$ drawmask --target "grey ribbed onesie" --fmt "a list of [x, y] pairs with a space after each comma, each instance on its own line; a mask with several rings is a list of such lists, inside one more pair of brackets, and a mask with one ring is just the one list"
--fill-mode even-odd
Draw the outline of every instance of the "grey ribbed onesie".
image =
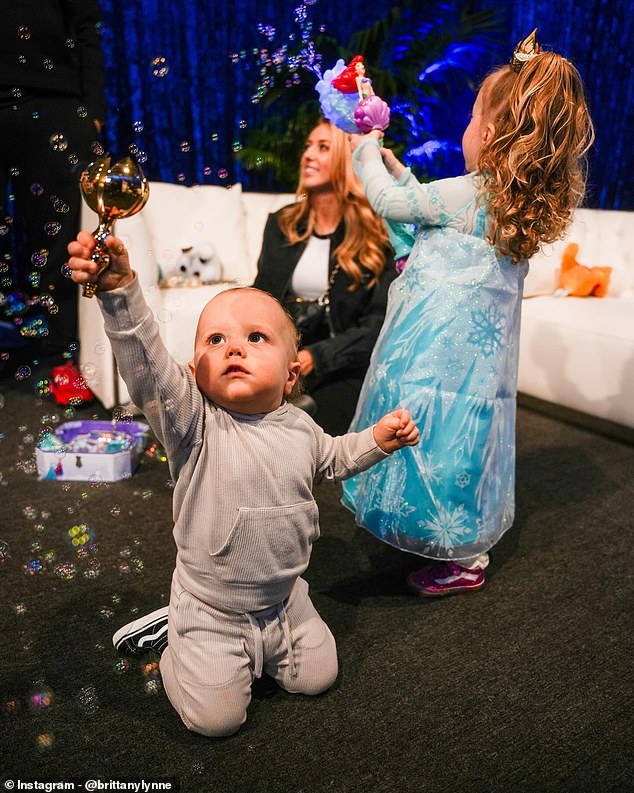
[[336, 641], [308, 597], [308, 585], [300, 576], [307, 567], [313, 543], [319, 536], [318, 511], [312, 493], [313, 483], [322, 480], [339, 481], [368, 468], [388, 456], [376, 445], [372, 429], [335, 438], [325, 434], [306, 413], [286, 403], [272, 413], [253, 415], [233, 413], [216, 406], [201, 394], [190, 371], [173, 360], [160, 339], [158, 326], [136, 280], [130, 286], [98, 294], [108, 336], [133, 402], [141, 409], [167, 453], [171, 474], [176, 483], [173, 499], [174, 537], [178, 549], [169, 605], [169, 644], [161, 659], [160, 667], [166, 694], [188, 728], [207, 735], [227, 735], [236, 731], [246, 718], [253, 678], [264, 670], [288, 691], [315, 695], [331, 686], [337, 675]]

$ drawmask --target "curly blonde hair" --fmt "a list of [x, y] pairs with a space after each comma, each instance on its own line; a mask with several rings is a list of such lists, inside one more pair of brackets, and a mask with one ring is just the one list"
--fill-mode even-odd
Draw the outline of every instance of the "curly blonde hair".
[[[367, 289], [376, 284], [384, 269], [386, 258], [385, 251], [390, 239], [385, 224], [373, 211], [366, 197], [362, 184], [353, 172], [349, 143], [346, 134], [326, 120], [320, 120], [315, 127], [326, 124], [331, 130], [331, 181], [333, 189], [338, 198], [345, 227], [344, 239], [333, 253], [341, 267], [351, 278], [350, 292], [356, 290], [363, 281], [363, 272], [358, 263], [373, 274], [367, 285]], [[300, 200], [282, 210], [279, 216], [280, 229], [291, 244], [307, 240], [313, 232], [315, 225], [315, 215], [312, 204], [310, 191], [305, 189], [301, 175], [296, 193]]]
[[487, 76], [481, 87], [484, 115], [494, 124], [495, 130], [492, 140], [484, 145], [479, 156], [478, 167], [482, 176], [481, 191], [488, 204], [488, 210], [492, 223], [488, 239], [502, 255], [509, 255], [514, 262], [531, 258], [542, 245], [560, 238], [571, 221], [572, 212], [580, 203], [584, 195], [587, 172], [586, 154], [594, 139], [594, 132], [580, 75], [571, 63], [556, 53], [542, 52], [523, 65], [518, 74], [509, 66], [500, 67]]

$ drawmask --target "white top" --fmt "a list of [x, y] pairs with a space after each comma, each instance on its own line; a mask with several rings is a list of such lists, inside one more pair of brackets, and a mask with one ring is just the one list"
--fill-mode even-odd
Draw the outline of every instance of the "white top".
[[322, 296], [328, 287], [330, 250], [330, 236], [324, 237], [311, 235], [293, 273], [291, 284], [291, 289], [294, 295], [309, 300], [314, 300]]

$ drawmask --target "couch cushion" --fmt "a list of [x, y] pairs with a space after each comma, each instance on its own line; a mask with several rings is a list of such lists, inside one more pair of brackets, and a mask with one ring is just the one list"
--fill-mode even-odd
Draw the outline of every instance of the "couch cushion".
[[254, 280], [257, 272], [257, 263], [261, 248], [264, 228], [269, 214], [295, 201], [295, 195], [291, 193], [269, 193], [243, 192], [242, 196], [246, 219], [246, 241], [251, 269], [251, 279]]
[[518, 386], [523, 393], [634, 428], [634, 320], [634, 300], [623, 298], [573, 298], [537, 297], [523, 301]]
[[163, 272], [174, 264], [182, 249], [200, 243], [213, 243], [223, 264], [223, 278], [227, 280], [235, 279], [244, 284], [250, 283], [250, 271], [246, 241], [246, 230], [241, 185], [236, 183], [229, 188], [207, 185], [190, 187], [152, 181], [149, 201], [140, 216], [145, 223], [152, 241], [156, 261]]

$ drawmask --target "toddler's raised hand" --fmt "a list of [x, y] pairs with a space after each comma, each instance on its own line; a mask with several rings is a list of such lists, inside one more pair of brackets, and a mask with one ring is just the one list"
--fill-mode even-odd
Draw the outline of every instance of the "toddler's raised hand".
[[[110, 258], [110, 263], [107, 269], [102, 272], [97, 281], [99, 291], [109, 291], [128, 284], [135, 278], [130, 265], [127, 251], [121, 240], [113, 236], [108, 236], [105, 242]], [[68, 264], [72, 272], [71, 274], [72, 280], [79, 284], [83, 284], [93, 281], [98, 267], [91, 257], [97, 243], [91, 233], [82, 231], [77, 236], [68, 246], [69, 259]]]
[[387, 170], [394, 178], [399, 179], [405, 170], [406, 166], [395, 156], [391, 149], [383, 147], [381, 147], [380, 151], [383, 162]]
[[381, 418], [374, 427], [374, 438], [382, 450], [389, 453], [405, 446], [412, 446], [417, 444], [419, 440], [419, 431], [414, 423], [408, 410], [404, 409], [397, 409]]

